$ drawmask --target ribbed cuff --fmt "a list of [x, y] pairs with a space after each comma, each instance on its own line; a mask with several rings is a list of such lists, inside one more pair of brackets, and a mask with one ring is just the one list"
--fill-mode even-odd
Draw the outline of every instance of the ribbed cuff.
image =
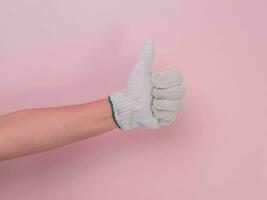
[[115, 123], [117, 126], [117, 127], [121, 129], [121, 128], [116, 119], [115, 115], [114, 106], [111, 100], [111, 98], [112, 97], [108, 96], [108, 99], [111, 106], [112, 112], [112, 118]]
[[135, 127], [135, 125], [133, 121], [134, 105], [135, 103], [133, 99], [125, 90], [121, 90], [121, 91], [116, 92], [111, 95], [110, 95], [109, 99], [111, 103], [114, 115], [114, 121], [117, 125], [117, 126], [121, 128], [121, 129], [128, 130]]

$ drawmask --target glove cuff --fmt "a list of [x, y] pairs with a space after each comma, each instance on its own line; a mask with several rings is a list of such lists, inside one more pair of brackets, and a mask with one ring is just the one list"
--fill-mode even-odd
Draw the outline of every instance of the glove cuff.
[[111, 105], [112, 109], [112, 116], [114, 121], [119, 128], [124, 130], [128, 130], [136, 127], [137, 125], [138, 124], [134, 123], [132, 119], [134, 111], [135, 103], [134, 99], [128, 94], [127, 95], [127, 91], [123, 90], [116, 92], [109, 96], [109, 101]]

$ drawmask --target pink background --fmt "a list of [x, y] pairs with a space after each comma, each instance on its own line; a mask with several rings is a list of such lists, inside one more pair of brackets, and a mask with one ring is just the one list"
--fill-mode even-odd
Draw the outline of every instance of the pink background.
[[90, 199], [99, 200], [166, 200], [238, 200], [267, 200], [267, 76], [267, 2], [263, 0], [186, 0], [114, 0], [110, 1], [76, 0], [0, 0], [0, 114], [28, 107], [64, 105], [85, 102], [104, 97], [123, 86], [145, 39], [153, 38], [157, 47], [154, 71], [174, 68], [182, 72], [187, 90], [184, 109], [179, 113], [176, 123], [171, 126], [153, 131], [149, 130], [133, 130], [127, 133], [116, 130], [99, 137], [45, 153], [0, 163], [0, 200], [86, 200]]

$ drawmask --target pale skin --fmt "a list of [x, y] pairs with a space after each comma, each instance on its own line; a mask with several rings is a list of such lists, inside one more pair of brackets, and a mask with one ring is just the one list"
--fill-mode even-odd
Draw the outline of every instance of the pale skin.
[[67, 106], [47, 108], [38, 108], [22, 110], [0, 116], [0, 160], [6, 160], [46, 151], [56, 148], [105, 133], [117, 127], [112, 118], [112, 110], [109, 102], [107, 98], [106, 98], [92, 102], [83, 104]]

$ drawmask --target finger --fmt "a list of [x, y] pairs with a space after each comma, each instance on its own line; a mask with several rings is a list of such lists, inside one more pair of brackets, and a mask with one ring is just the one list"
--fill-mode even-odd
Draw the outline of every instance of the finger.
[[161, 72], [156, 74], [152, 76], [152, 82], [154, 86], [154, 87], [159, 88], [167, 88], [172, 87], [178, 85], [182, 83], [182, 77], [177, 71], [173, 70], [169, 70], [167, 71]]
[[144, 43], [142, 51], [139, 57], [138, 64], [137, 62], [136, 68], [139, 68], [137, 69], [145, 72], [149, 72], [152, 64], [153, 63], [154, 55], [154, 45], [152, 40], [148, 40]]
[[163, 110], [176, 112], [176, 111], [180, 110], [183, 105], [183, 101], [182, 99], [170, 100], [162, 99], [158, 99], [154, 98], [153, 101], [153, 106], [159, 110]]
[[154, 88], [152, 93], [153, 93], [154, 98], [169, 99], [178, 99], [182, 98], [185, 94], [185, 90], [183, 86], [184, 85], [178, 85], [176, 86], [164, 89], [162, 89]]
[[159, 121], [159, 126], [168, 126], [172, 124], [175, 120], [175, 117], [173, 120], [169, 120], [161, 119]]
[[170, 121], [174, 120], [176, 115], [176, 112], [170, 111], [160, 110], [159, 111], [156, 107], [152, 106], [152, 110], [155, 118], [159, 120], [163, 120]]
[[153, 112], [154, 116], [154, 117], [158, 119], [158, 122], [159, 126], [165, 126], [169, 125], [175, 121], [176, 117], [176, 112], [168, 111], [159, 110], [153, 106], [152, 107]]

